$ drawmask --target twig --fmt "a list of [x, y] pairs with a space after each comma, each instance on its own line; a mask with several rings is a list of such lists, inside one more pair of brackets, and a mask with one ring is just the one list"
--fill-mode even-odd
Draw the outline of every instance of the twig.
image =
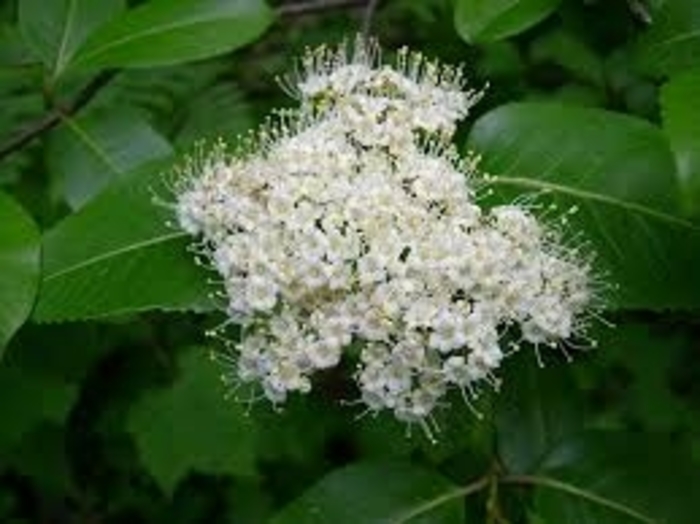
[[367, 0], [308, 0], [310, 1], [285, 4], [277, 8], [278, 15], [283, 16], [295, 16], [315, 13], [333, 9], [340, 9], [345, 8], [360, 7], [367, 4]]
[[368, 0], [365, 10], [363, 18], [362, 29], [362, 34], [365, 39], [369, 37], [372, 26], [373, 19], [380, 0]]
[[20, 149], [35, 137], [52, 128], [60, 122], [60, 114], [53, 111], [23, 129], [13, 136], [4, 144], [0, 148], [0, 160], [16, 151]]
[[50, 130], [60, 123], [63, 118], [73, 115], [86, 106], [103, 87], [111, 81], [115, 74], [115, 71], [106, 71], [99, 74], [82, 89], [73, 102], [66, 107], [58, 107], [53, 109], [45, 115], [16, 134], [0, 147], [0, 160], [10, 155], [14, 152], [20, 149], [40, 135]]

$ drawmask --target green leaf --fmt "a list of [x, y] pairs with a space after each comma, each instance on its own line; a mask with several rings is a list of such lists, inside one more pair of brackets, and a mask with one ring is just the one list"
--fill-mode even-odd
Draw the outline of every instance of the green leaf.
[[246, 102], [240, 88], [230, 83], [220, 83], [202, 91], [188, 104], [180, 126], [177, 128], [175, 143], [187, 147], [201, 140], [236, 137], [255, 127], [256, 120], [251, 107]]
[[7, 196], [0, 192], [0, 296], [2, 300], [0, 307], [0, 357], [5, 346], [17, 329], [24, 323], [31, 311], [37, 291], [40, 269], [40, 238], [38, 230], [32, 220], [20, 206]]
[[[268, 462], [279, 461], [300, 464], [309, 464], [322, 455], [342, 423], [346, 421], [344, 413], [340, 413], [336, 404], [318, 397], [303, 397], [295, 396], [285, 402], [284, 411], [271, 410], [268, 405], [263, 404], [251, 412], [257, 425], [265, 428], [265, 432], [259, 435], [256, 442], [257, 454], [261, 459]], [[301, 441], [305, 442], [303, 446], [298, 445]]]
[[215, 474], [227, 474], [251, 477], [255, 475], [255, 453], [256, 431], [251, 418], [246, 415], [245, 406], [237, 401], [227, 401], [221, 381], [219, 364], [211, 360], [205, 350], [191, 350], [186, 352], [180, 364], [180, 375], [172, 387], [151, 392], [133, 407], [129, 415], [128, 429], [135, 439], [143, 461], [166, 492], [172, 492], [179, 479], [191, 470]]
[[85, 43], [76, 56], [76, 63], [85, 68], [122, 67], [141, 67], [172, 64], [204, 58], [231, 51], [253, 41], [262, 34], [272, 21], [272, 12], [262, 0], [155, 0], [133, 9], [106, 26]]
[[26, 370], [49, 375], [69, 382], [78, 383], [82, 382], [98, 361], [120, 342], [100, 335], [102, 326], [97, 323], [65, 323], [61, 324], [34, 324], [24, 329], [13, 339], [11, 347], [5, 357], [5, 364], [16, 365]]
[[78, 49], [92, 33], [122, 11], [125, 6], [124, 0], [52, 0], [48, 2], [44, 0], [20, 0], [18, 10], [19, 27], [25, 40], [43, 62], [49, 71], [52, 78], [56, 78], [67, 68]]
[[519, 79], [525, 68], [525, 64], [523, 58], [517, 45], [510, 41], [498, 41], [492, 43], [481, 45], [479, 49], [480, 57], [477, 65], [480, 76], [491, 78], [499, 77], [513, 79]]
[[272, 514], [273, 502], [270, 490], [264, 485], [260, 485], [248, 482], [237, 482], [229, 484], [226, 496], [226, 505], [228, 509], [223, 517], [219, 522], [222, 524], [255, 524], [267, 522]]
[[170, 226], [171, 212], [164, 205], [154, 202], [154, 194], [162, 199], [175, 198], [165, 186], [165, 176], [159, 168], [152, 165], [121, 178], [77, 213], [65, 219], [44, 235], [44, 271], [34, 318], [41, 322], [76, 320], [157, 309], [203, 311], [213, 307], [208, 293], [213, 289], [206, 282], [206, 273], [195, 265], [191, 254], [187, 250], [188, 236]]
[[700, 4], [695, 0], [668, 0], [654, 16], [649, 28], [633, 46], [633, 50], [636, 64], [643, 71], [659, 76], [666, 76], [682, 72], [691, 67], [697, 67], [700, 54]]
[[149, 161], [167, 157], [173, 153], [169, 143], [151, 127], [147, 121], [137, 112], [128, 109], [110, 110], [94, 112], [78, 118], [65, 120], [67, 125], [60, 128], [50, 139], [47, 162], [55, 179], [55, 191], [74, 209], [81, 207], [106, 187], [111, 181], [127, 172], [132, 171]]
[[466, 41], [470, 43], [497, 41], [519, 33], [529, 28], [545, 18], [557, 8], [561, 0], [457, 0], [455, 15], [455, 25], [458, 33]]
[[689, 459], [689, 450], [667, 437], [649, 434], [605, 432], [593, 432], [564, 443], [554, 452], [562, 457], [557, 467], [543, 473], [554, 482], [536, 488], [534, 500], [535, 513], [547, 522], [614, 524], [646, 523], [651, 524], [695, 524], [700, 507], [700, 476], [696, 467]]
[[695, 69], [674, 77], [661, 89], [661, 103], [664, 129], [670, 141], [676, 160], [679, 176], [684, 190], [685, 202], [689, 210], [695, 214], [700, 213], [700, 70]]
[[35, 60], [31, 51], [27, 46], [26, 41], [23, 37], [19, 29], [6, 23], [0, 22], [0, 66], [4, 68], [18, 66], [33, 64]]
[[524, 192], [539, 194], [543, 200], [550, 199], [556, 203], [562, 215], [573, 206], [579, 211], [568, 218], [570, 224], [567, 229], [572, 235], [581, 232], [595, 254], [599, 272], [606, 283], [618, 287], [607, 293], [607, 307], [663, 309], [668, 308], [692, 308], [700, 303], [700, 235], [697, 228], [679, 217], [679, 189], [675, 174], [674, 160], [665, 136], [659, 129], [642, 120], [601, 110], [544, 103], [524, 103], [502, 106], [481, 117], [472, 129], [468, 146], [483, 155], [482, 169], [493, 175], [492, 186], [501, 197], [509, 199]]
[[[599, 339], [601, 354], [596, 356], [595, 368], [591, 371], [597, 379], [607, 379], [608, 383], [596, 384], [597, 389], [614, 387], [614, 403], [609, 406], [610, 412], [608, 416], [629, 423], [654, 431], [676, 431], [693, 418], [691, 408], [686, 399], [672, 387], [673, 372], [684, 353], [688, 353], [693, 343], [693, 337], [678, 330], [669, 330], [663, 326], [650, 323], [620, 322], [615, 328], [606, 330]], [[601, 377], [601, 369], [610, 368], [610, 375]], [[626, 380], [619, 381], [620, 370], [624, 370], [622, 375]]]
[[387, 462], [383, 463], [360, 463], [330, 473], [293, 502], [272, 520], [270, 524], [326, 524], [331, 522], [335, 524], [399, 524], [409, 522], [413, 524], [462, 524], [464, 520], [463, 500], [460, 496], [449, 497], [459, 489], [437, 474], [408, 464]]
[[0, 454], [7, 452], [32, 430], [36, 425], [46, 421], [58, 423], [63, 423], [75, 401], [77, 397], [77, 387], [64, 381], [43, 374], [33, 373], [15, 366], [0, 366], [0, 397], [3, 403], [3, 415], [0, 419]]
[[581, 431], [583, 423], [581, 398], [574, 384], [568, 363], [552, 362], [545, 356], [546, 366], [539, 367], [535, 357], [529, 350], [506, 361], [502, 375], [504, 379], [503, 389], [496, 397], [495, 415], [498, 449], [502, 462], [509, 472], [522, 473], [535, 471], [548, 460], [548, 455], [557, 444]]
[[137, 109], [147, 114], [150, 122], [154, 123], [155, 127], [169, 136], [173, 135], [172, 128], [178, 126], [183, 118], [182, 112], [188, 112], [190, 103], [227, 75], [230, 70], [230, 62], [224, 57], [197, 62], [157, 68], [128, 69], [123, 71], [113, 79], [105, 89], [100, 91], [90, 106], [107, 109], [126, 106]]
[[575, 105], [587, 107], [600, 107], [606, 104], [605, 96], [603, 92], [596, 88], [578, 83], [568, 83], [563, 85], [553, 92], [541, 92], [536, 95], [528, 97], [527, 101], [541, 101], [561, 103], [567, 105]]

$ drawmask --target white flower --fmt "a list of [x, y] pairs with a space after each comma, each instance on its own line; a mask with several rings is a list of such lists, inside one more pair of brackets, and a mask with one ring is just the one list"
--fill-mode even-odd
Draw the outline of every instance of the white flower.
[[236, 348], [239, 380], [258, 382], [271, 402], [283, 402], [292, 391], [309, 392], [313, 372], [338, 365], [344, 354], [359, 351], [356, 378], [361, 398], [370, 410], [390, 409], [400, 421], [423, 422], [451, 387], [472, 393], [484, 379], [491, 383], [506, 353], [502, 347], [505, 330], [532, 344], [557, 345], [582, 333], [592, 296], [589, 264], [571, 252], [527, 210], [514, 204], [483, 210], [476, 200], [472, 182], [478, 175], [474, 158], [460, 159], [450, 141], [456, 126], [482, 94], [464, 90], [461, 72], [402, 49], [394, 64], [381, 64], [376, 44], [357, 41], [354, 47], [322, 48], [308, 53], [301, 61], [302, 77], [288, 87], [300, 101], [300, 110], [282, 115], [278, 125], [261, 130], [258, 149], [249, 147], [247, 154], [227, 156], [222, 148], [189, 167], [175, 207], [181, 229], [196, 237], [200, 250], [223, 279], [229, 317], [243, 324], [243, 335]]

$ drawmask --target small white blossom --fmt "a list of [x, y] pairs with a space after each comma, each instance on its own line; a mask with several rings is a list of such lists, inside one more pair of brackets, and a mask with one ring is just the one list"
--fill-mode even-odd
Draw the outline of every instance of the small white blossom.
[[236, 351], [239, 380], [258, 382], [271, 402], [283, 402], [290, 392], [309, 392], [313, 372], [339, 365], [344, 354], [360, 352], [355, 375], [362, 400], [370, 410], [390, 409], [401, 421], [422, 422], [451, 387], [472, 394], [482, 380], [492, 382], [505, 355], [503, 338], [515, 336], [531, 344], [557, 345], [582, 333], [593, 296], [589, 264], [562, 245], [527, 209], [514, 204], [483, 210], [476, 200], [472, 182], [478, 175], [474, 158], [460, 159], [450, 141], [458, 121], [466, 116], [482, 93], [464, 90], [462, 72], [402, 49], [394, 64], [381, 64], [377, 45], [358, 41], [353, 48], [319, 48], [301, 59], [301, 77], [288, 86], [301, 103], [298, 112], [282, 115], [278, 124], [261, 131], [258, 149], [228, 157], [220, 147], [209, 157], [190, 166], [175, 207], [180, 228], [198, 239], [199, 249], [223, 279], [229, 317], [244, 327]]

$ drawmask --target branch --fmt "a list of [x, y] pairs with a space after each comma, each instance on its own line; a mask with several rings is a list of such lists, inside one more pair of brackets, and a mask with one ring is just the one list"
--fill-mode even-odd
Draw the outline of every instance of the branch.
[[367, 5], [367, 0], [309, 0], [309, 1], [285, 4], [277, 8], [278, 15], [283, 16], [296, 16], [315, 13], [333, 9], [337, 9], [359, 7]]
[[113, 71], [106, 71], [99, 74], [92, 80], [79, 92], [74, 101], [67, 106], [62, 108], [58, 107], [54, 109], [10, 138], [7, 142], [0, 147], [0, 160], [10, 155], [14, 152], [20, 149], [40, 135], [52, 129], [61, 122], [63, 118], [73, 115], [86, 106], [103, 87], [109, 83], [116, 73]]

